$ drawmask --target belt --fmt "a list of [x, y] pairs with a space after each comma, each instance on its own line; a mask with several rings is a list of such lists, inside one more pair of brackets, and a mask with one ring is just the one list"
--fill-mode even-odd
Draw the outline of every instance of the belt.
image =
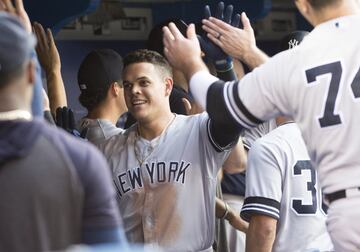
[[336, 200], [344, 198], [353, 196], [360, 195], [360, 187], [356, 187], [347, 189], [343, 190], [340, 190], [330, 194], [326, 194], [325, 197], [328, 202], [331, 203]]

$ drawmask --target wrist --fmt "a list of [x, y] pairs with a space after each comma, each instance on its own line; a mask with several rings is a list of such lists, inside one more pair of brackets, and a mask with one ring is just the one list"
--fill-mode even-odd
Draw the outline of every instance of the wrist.
[[253, 46], [252, 46], [245, 52], [247, 52], [241, 60], [252, 69], [253, 69], [264, 63], [268, 58], [268, 56], [255, 45]]
[[59, 66], [58, 68], [56, 67], [57, 68], [44, 69], [46, 77], [47, 78], [49, 78], [61, 76], [61, 69]]
[[207, 67], [201, 59], [197, 60], [195, 60], [187, 63], [186, 65], [185, 63], [183, 70], [182, 68], [183, 73], [186, 77], [189, 83], [191, 78], [195, 73], [196, 73], [200, 71], [208, 71]]
[[230, 211], [229, 211], [230, 209], [227, 203], [225, 201], [224, 204], [224, 208], [225, 206], [224, 212], [220, 218], [220, 219], [224, 219], [228, 220]]

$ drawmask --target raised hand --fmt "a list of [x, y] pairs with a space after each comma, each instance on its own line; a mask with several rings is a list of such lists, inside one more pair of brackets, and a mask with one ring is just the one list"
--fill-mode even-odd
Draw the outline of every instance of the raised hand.
[[14, 5], [12, 0], [0, 0], [0, 10], [1, 10], [14, 15], [18, 17], [22, 22], [27, 32], [28, 31], [30, 34], [32, 31], [31, 23], [27, 13], [25, 10], [23, 3], [23, 0], [15, 0], [14, 3], [15, 3]]
[[[254, 32], [249, 20], [245, 13], [241, 13], [241, 20], [243, 27], [243, 29], [238, 28], [240, 19], [236, 19], [235, 25], [231, 25], [217, 18], [211, 17], [202, 21], [203, 25], [202, 28], [207, 32], [207, 36], [212, 42], [218, 46], [227, 54], [234, 58], [239, 59], [245, 63], [251, 68], [253, 68], [266, 61], [268, 57], [257, 48], [256, 43]], [[221, 37], [218, 36], [219, 32], [221, 33]]]
[[47, 86], [50, 103], [51, 112], [55, 115], [57, 107], [67, 107], [67, 101], [64, 83], [61, 74], [61, 60], [50, 29], [47, 29], [45, 33], [45, 31], [41, 24], [35, 22], [33, 28], [33, 29], [38, 41], [36, 48], [37, 55], [40, 63], [45, 72], [47, 82]]
[[41, 24], [35, 22], [33, 28], [35, 34], [38, 42], [36, 48], [37, 55], [40, 63], [42, 67], [48, 75], [52, 71], [60, 72], [61, 67], [61, 63], [59, 54], [56, 46], [54, 40], [51, 30], [49, 28], [45, 31]]
[[164, 52], [165, 56], [173, 67], [183, 72], [189, 81], [191, 75], [200, 70], [208, 71], [206, 67], [202, 61], [201, 56], [201, 51], [198, 39], [197, 38], [194, 24], [190, 24], [187, 30], [187, 38], [183, 36], [174, 23], [171, 23], [163, 28], [164, 36], [163, 34]]
[[[210, 59], [214, 63], [217, 70], [225, 70], [231, 66], [231, 57], [226, 53], [217, 45], [205, 35], [203, 36], [198, 36], [202, 49], [205, 53], [206, 57]], [[238, 27], [240, 20], [240, 15], [236, 15], [232, 21], [233, 10], [233, 6], [229, 5], [225, 8], [223, 2], [219, 2], [214, 17], [219, 20], [222, 20], [224, 23]], [[206, 20], [212, 17], [210, 8], [207, 4], [204, 9], [204, 16]], [[219, 40], [221, 39], [222, 33], [220, 29], [214, 32], [214, 36]], [[225, 9], [225, 13], [224, 10]]]

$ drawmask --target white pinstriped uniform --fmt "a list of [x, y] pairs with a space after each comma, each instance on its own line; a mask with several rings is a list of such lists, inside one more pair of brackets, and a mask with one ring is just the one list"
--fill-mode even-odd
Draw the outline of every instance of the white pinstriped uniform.
[[256, 140], [249, 152], [246, 179], [246, 195], [244, 204], [240, 215], [248, 222], [251, 218], [252, 214], [259, 214], [269, 216], [278, 220], [276, 232], [276, 236], [273, 247], [274, 252], [290, 251], [294, 252], [299, 251], [328, 251], [332, 250], [332, 245], [325, 224], [326, 215], [322, 209], [321, 191], [317, 182], [317, 176], [315, 170], [311, 166], [305, 145], [302, 139], [300, 131], [295, 123], [288, 123], [277, 128], [263, 137]]
[[[301, 131], [311, 159], [318, 172], [320, 183], [324, 193], [329, 194], [343, 190], [347, 190], [347, 197], [337, 200], [330, 204], [328, 215], [328, 230], [333, 240], [335, 248], [340, 251], [349, 251], [360, 250], [360, 222], [360, 212], [353, 210], [360, 207], [360, 136], [359, 132], [360, 116], [360, 36], [356, 32], [360, 26], [360, 15], [351, 15], [330, 20], [316, 26], [312, 32], [306, 36], [300, 45], [293, 49], [278, 54], [237, 82], [228, 82], [225, 87], [223, 96], [228, 110], [236, 121], [244, 127], [252, 127], [279, 115], [284, 115], [294, 119]], [[195, 98], [202, 106], [206, 108], [206, 95], [209, 88], [217, 79], [204, 71], [194, 74], [190, 81], [191, 91]]]

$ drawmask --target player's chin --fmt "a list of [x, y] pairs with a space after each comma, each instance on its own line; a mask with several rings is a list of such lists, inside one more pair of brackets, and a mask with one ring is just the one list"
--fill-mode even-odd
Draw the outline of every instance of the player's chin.
[[139, 121], [139, 122], [144, 120], [145, 118], [146, 120], [147, 115], [146, 111], [144, 109], [136, 108], [130, 108], [129, 111], [136, 120]]

